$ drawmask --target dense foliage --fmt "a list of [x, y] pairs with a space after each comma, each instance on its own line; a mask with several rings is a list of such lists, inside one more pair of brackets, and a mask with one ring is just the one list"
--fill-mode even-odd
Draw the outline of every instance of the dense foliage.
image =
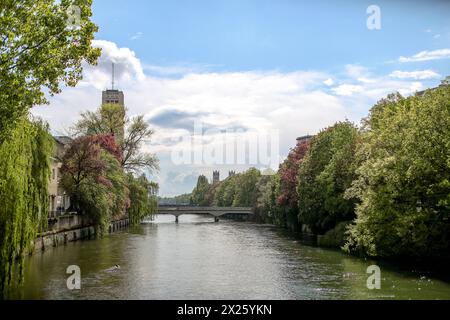
[[277, 203], [279, 207], [275, 212], [272, 207], [272, 211], [277, 213], [277, 218], [272, 222], [280, 226], [287, 227], [292, 230], [300, 230], [300, 225], [298, 217], [298, 196], [297, 192], [298, 178], [298, 169], [301, 162], [308, 152], [310, 145], [310, 136], [307, 137], [299, 138], [296, 146], [289, 153], [285, 161], [281, 164], [278, 172], [279, 178], [279, 188], [277, 191]]
[[256, 168], [230, 177], [216, 184], [209, 184], [206, 178], [202, 176], [192, 198], [194, 204], [205, 205], [253, 207], [259, 220], [295, 230], [301, 229], [321, 236], [317, 241], [322, 245], [341, 246], [348, 252], [381, 257], [450, 257], [450, 84], [448, 80], [439, 87], [405, 98], [398, 94], [392, 94], [375, 105], [360, 129], [348, 121], [340, 122], [322, 131], [311, 139], [301, 140], [280, 166], [279, 171], [273, 175], [262, 175]]
[[[92, 48], [91, 44], [98, 27], [90, 19], [92, 14], [91, 9], [92, 0], [63, 0], [59, 1], [49, 0], [1, 0], [0, 6], [0, 141], [8, 135], [7, 131], [14, 128], [23, 116], [27, 116], [29, 109], [34, 105], [46, 103], [45, 92], [52, 94], [59, 94], [61, 85], [75, 86], [82, 76], [82, 63], [86, 61], [91, 64], [95, 63], [100, 53], [99, 49]], [[76, 5], [80, 10], [79, 22], [71, 20], [69, 6]]]
[[132, 174], [128, 174], [128, 185], [130, 197], [130, 206], [128, 210], [130, 222], [132, 225], [136, 225], [142, 222], [143, 219], [150, 216], [157, 211], [157, 207], [158, 203], [157, 199], [158, 185], [155, 183], [150, 181], [143, 175], [136, 178]]
[[170, 197], [158, 197], [158, 203], [164, 205], [187, 205], [191, 204], [191, 199], [192, 195], [189, 193], [185, 194], [183, 194], [178, 196]]
[[77, 136], [96, 136], [104, 134], [114, 136], [121, 156], [120, 162], [125, 171], [137, 173], [146, 170], [152, 171], [158, 169], [158, 161], [154, 154], [141, 152], [141, 149], [144, 142], [148, 142], [151, 138], [154, 132], [150, 129], [149, 125], [144, 119], [142, 115], [137, 116], [131, 119], [126, 116], [126, 110], [124, 106], [117, 104], [103, 104], [97, 111], [82, 113], [81, 118], [75, 126], [74, 131]]
[[198, 180], [197, 185], [194, 189], [191, 195], [191, 204], [202, 206], [239, 207], [253, 207], [256, 203], [258, 195], [257, 189], [255, 187], [261, 176], [261, 172], [253, 167], [244, 173], [232, 176], [223, 181], [214, 184], [210, 184], [205, 176], [201, 175]]
[[235, 182], [234, 187], [235, 187], [233, 203], [232, 204], [233, 207], [252, 207], [255, 205], [257, 198], [257, 188], [255, 188], [261, 176], [260, 171], [254, 168], [251, 168], [244, 173], [237, 175], [234, 180]]
[[119, 104], [103, 104], [96, 112], [88, 111], [81, 113], [81, 119], [75, 124], [74, 130], [76, 135], [87, 135], [92, 136], [104, 134], [107, 134], [115, 137], [118, 144], [123, 144], [126, 113], [125, 107]]
[[264, 222], [274, 224], [280, 227], [287, 227], [286, 210], [279, 204], [280, 190], [280, 175], [278, 174], [267, 176], [262, 176], [258, 184], [257, 188], [258, 192], [258, 196], [255, 209], [257, 214], [258, 218]]
[[[1, 0], [0, 5], [0, 199], [0, 298], [5, 297], [5, 292], [13, 279], [14, 258], [18, 257], [19, 274], [23, 268], [24, 254], [29, 248], [30, 242], [42, 228], [48, 213], [48, 193], [47, 189], [50, 167], [49, 161], [53, 146], [53, 141], [48, 133], [48, 128], [42, 123], [28, 120], [29, 110], [32, 106], [47, 103], [46, 94], [54, 95], [60, 92], [62, 86], [75, 86], [82, 77], [82, 63], [95, 64], [101, 51], [91, 46], [97, 27], [90, 19], [92, 0], [59, 1], [47, 0]], [[79, 15], [74, 22], [69, 15], [70, 4], [79, 7]]]
[[280, 205], [294, 211], [298, 210], [298, 196], [297, 192], [298, 178], [298, 169], [301, 161], [305, 156], [310, 146], [310, 141], [309, 137], [305, 137], [297, 143], [296, 147], [290, 151], [288, 155], [286, 160], [281, 164], [279, 169], [280, 183], [280, 188], [278, 202]]
[[14, 279], [14, 270], [16, 258], [20, 277], [22, 277], [23, 264], [26, 252], [31, 249], [30, 245], [38, 233], [46, 226], [49, 202], [48, 197], [48, 184], [50, 176], [50, 159], [53, 149], [53, 140], [48, 131], [48, 127], [40, 121], [30, 121], [26, 118], [22, 118], [10, 133], [9, 138], [0, 144], [0, 268], [0, 298], [6, 294], [6, 290]]
[[335, 227], [340, 222], [354, 219], [354, 201], [344, 198], [344, 193], [350, 186], [355, 176], [354, 154], [358, 137], [358, 130], [354, 125], [348, 122], [340, 122], [331, 127], [324, 130], [312, 139], [308, 153], [299, 166], [298, 175], [298, 214], [301, 223], [309, 226], [314, 233], [321, 234]]
[[361, 164], [357, 170], [358, 176], [348, 193], [348, 197], [355, 197], [361, 202], [357, 208], [357, 217], [350, 229], [350, 235], [346, 250], [360, 252], [375, 256], [426, 256], [449, 255], [450, 248], [450, 88], [447, 84], [436, 89], [428, 90], [424, 94], [403, 98], [398, 95], [393, 95], [381, 101], [373, 108], [364, 128], [363, 142], [358, 149], [358, 156]]
[[215, 196], [215, 204], [216, 204], [220, 207], [230, 207], [233, 205], [236, 193], [236, 190], [238, 186], [238, 182], [239, 176], [235, 175], [236, 176], [232, 176], [221, 182], [217, 189]]
[[200, 206], [206, 206], [210, 205], [210, 202], [208, 201], [207, 194], [210, 188], [210, 185], [207, 178], [203, 175], [200, 175], [198, 179], [197, 184], [192, 193], [191, 198], [191, 203]]
[[121, 218], [129, 205], [128, 191], [126, 185], [126, 177], [114, 152], [117, 148], [114, 141], [114, 137], [102, 135], [103, 136], [86, 136], [75, 139], [66, 152], [63, 160], [61, 184], [64, 189], [71, 197], [72, 210], [84, 215], [97, 227], [100, 234], [104, 233], [107, 228], [109, 222], [113, 218]]
[[139, 116], [131, 120], [127, 118], [125, 106], [117, 104], [104, 104], [95, 112], [89, 112], [83, 113], [81, 119], [75, 126], [75, 131], [78, 136], [65, 154], [62, 170], [63, 176], [63, 187], [71, 195], [73, 209], [88, 218], [90, 222], [97, 226], [99, 233], [103, 233], [111, 220], [123, 219], [128, 215], [131, 224], [139, 224], [144, 217], [153, 215], [157, 209], [156, 193], [158, 189], [157, 185], [149, 181], [143, 176], [136, 177], [132, 174], [143, 170], [153, 170], [157, 168], [157, 160], [154, 155], [141, 152], [142, 143], [151, 137], [153, 133], [148, 124], [144, 122], [143, 117]]

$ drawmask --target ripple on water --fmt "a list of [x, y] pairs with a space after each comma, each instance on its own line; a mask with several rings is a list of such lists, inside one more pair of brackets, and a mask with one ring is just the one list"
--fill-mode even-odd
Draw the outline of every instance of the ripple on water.
[[[338, 251], [321, 249], [304, 245], [297, 239], [270, 226], [250, 223], [239, 223], [223, 220], [215, 224], [208, 216], [180, 216], [180, 224], [175, 224], [173, 217], [165, 216], [123, 232], [98, 240], [79, 242], [28, 258], [25, 273], [25, 286], [16, 293], [18, 297], [29, 299], [410, 299], [450, 299], [450, 285], [426, 274], [413, 274], [382, 266], [382, 290], [373, 292], [367, 289], [367, 268], [372, 262], [350, 257]], [[66, 285], [66, 267], [74, 264], [80, 265], [82, 275], [82, 290], [78, 292], [68, 291]], [[122, 267], [116, 272], [105, 271], [116, 264]]]

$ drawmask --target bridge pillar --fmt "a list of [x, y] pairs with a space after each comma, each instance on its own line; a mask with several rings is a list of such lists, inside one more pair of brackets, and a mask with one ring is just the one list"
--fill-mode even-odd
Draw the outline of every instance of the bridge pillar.
[[175, 222], [178, 223], [179, 223], [179, 216], [175, 216], [176, 218]]
[[216, 223], [220, 222], [219, 221], [219, 218], [218, 217], [214, 217], [215, 224]]

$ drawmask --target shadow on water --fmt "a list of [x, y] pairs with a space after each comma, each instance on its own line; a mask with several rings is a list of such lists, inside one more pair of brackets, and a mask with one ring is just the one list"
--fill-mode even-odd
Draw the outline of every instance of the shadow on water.
[[346, 257], [349, 259], [354, 259], [358, 261], [363, 261], [369, 265], [377, 265], [383, 270], [390, 272], [400, 273], [423, 281], [429, 282], [431, 278], [437, 279], [450, 284], [450, 275], [448, 271], [450, 267], [450, 260], [437, 258], [423, 259], [401, 258], [391, 259], [369, 258], [353, 256], [344, 252], [338, 248], [325, 248], [317, 246], [317, 239], [314, 235], [308, 234], [302, 234], [290, 231], [286, 229], [281, 229], [274, 226], [270, 226], [280, 237], [284, 237], [296, 241], [302, 245], [309, 246], [323, 251], [341, 255]]

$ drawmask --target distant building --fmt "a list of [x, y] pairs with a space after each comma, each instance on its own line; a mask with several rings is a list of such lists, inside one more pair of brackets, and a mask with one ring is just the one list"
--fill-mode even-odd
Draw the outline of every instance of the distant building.
[[[108, 89], [102, 92], [102, 105], [111, 104], [120, 106], [121, 111], [121, 117], [123, 117], [124, 122], [122, 123], [125, 124], [125, 116], [126, 112], [125, 108], [124, 95], [123, 91], [115, 89], [114, 84], [114, 65], [113, 63], [112, 76], [112, 85], [111, 89]], [[125, 127], [124, 125], [120, 128], [117, 128], [117, 132], [112, 133], [115, 136], [116, 142], [120, 144], [124, 141], [125, 131]]]
[[297, 140], [297, 144], [304, 142], [306, 142], [312, 139], [314, 137], [310, 135], [306, 135], [306, 136], [299, 137], [295, 140]]
[[50, 199], [49, 212], [49, 217], [55, 217], [59, 214], [66, 212], [70, 206], [70, 198], [60, 186], [60, 172], [62, 165], [62, 161], [65, 153], [72, 140], [70, 137], [62, 136], [53, 137], [56, 145], [54, 153], [51, 159], [51, 174], [49, 183], [48, 187], [48, 191]]
[[102, 92], [102, 104], [118, 104], [122, 106], [124, 106], [125, 105], [124, 100], [124, 93], [121, 91], [113, 89], [109, 89]]
[[114, 88], [115, 80], [115, 66], [113, 62], [112, 67], [112, 84], [111, 89], [108, 89], [102, 92], [102, 104], [118, 104], [122, 106], [125, 106], [124, 99], [124, 93]]
[[213, 174], [213, 184], [219, 183], [220, 181], [220, 172], [218, 171], [214, 171]]
[[233, 169], [233, 171], [229, 171], [229, 173], [228, 177], [232, 177], [236, 175], [236, 173]]

